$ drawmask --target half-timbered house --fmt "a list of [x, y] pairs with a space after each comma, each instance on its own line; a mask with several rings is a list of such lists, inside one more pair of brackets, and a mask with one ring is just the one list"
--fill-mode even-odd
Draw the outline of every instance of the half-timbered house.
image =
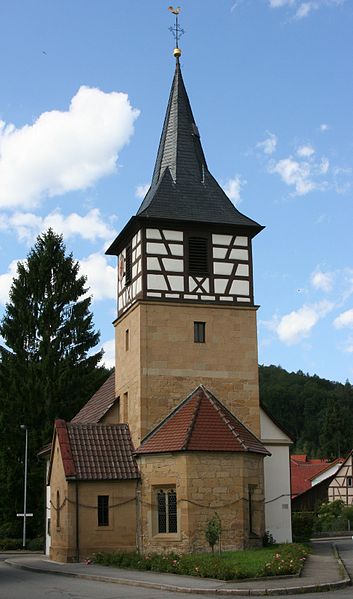
[[353, 450], [344, 461], [332, 480], [328, 488], [328, 499], [330, 502], [338, 500], [342, 501], [347, 505], [353, 505]]

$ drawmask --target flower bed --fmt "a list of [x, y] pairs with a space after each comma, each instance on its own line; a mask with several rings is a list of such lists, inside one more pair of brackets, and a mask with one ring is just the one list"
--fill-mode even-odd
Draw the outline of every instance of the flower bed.
[[174, 553], [164, 554], [153, 554], [142, 556], [137, 553], [127, 553], [117, 552], [96, 554], [94, 558], [95, 562], [103, 565], [124, 568], [188, 575], [226, 580], [231, 580], [269, 576], [276, 576], [291, 575], [299, 573], [308, 554], [308, 548], [300, 544], [286, 544], [284, 545], [275, 545], [267, 548], [243, 551], [225, 552], [220, 554], [202, 553], [183, 554], [179, 555]]

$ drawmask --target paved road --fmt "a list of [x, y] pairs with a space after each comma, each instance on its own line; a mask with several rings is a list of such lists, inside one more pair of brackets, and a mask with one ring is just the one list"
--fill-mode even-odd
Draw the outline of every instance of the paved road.
[[[38, 573], [12, 568], [2, 562], [9, 556], [0, 555], [0, 599], [200, 599], [200, 595], [160, 591], [135, 587], [77, 579], [58, 575]], [[352, 587], [348, 587], [341, 590], [323, 593], [292, 595], [293, 599], [332, 599], [352, 599]], [[353, 540], [345, 540], [336, 542], [341, 556], [351, 576], [353, 576]], [[207, 595], [208, 599], [220, 599], [220, 595]]]

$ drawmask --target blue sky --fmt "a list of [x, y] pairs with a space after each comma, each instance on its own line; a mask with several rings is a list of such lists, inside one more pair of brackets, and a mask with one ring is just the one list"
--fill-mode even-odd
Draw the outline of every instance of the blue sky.
[[[254, 241], [255, 298], [258, 305], [259, 361], [340, 381], [353, 380], [353, 151], [352, 99], [353, 7], [351, 0], [194, 0], [183, 3], [180, 21], [185, 33], [181, 40], [183, 74], [210, 170], [242, 212], [267, 227]], [[174, 22], [167, 3], [156, 0], [148, 4], [135, 0], [3, 0], [0, 6], [1, 34], [0, 162], [0, 315], [4, 309], [17, 260], [24, 259], [39, 232], [51, 226], [64, 235], [66, 246], [80, 262], [91, 289], [94, 315], [109, 366], [113, 359], [113, 320], [116, 315], [116, 292], [115, 259], [104, 256], [104, 250], [138, 207], [151, 177], [174, 69], [173, 40], [168, 29]]]

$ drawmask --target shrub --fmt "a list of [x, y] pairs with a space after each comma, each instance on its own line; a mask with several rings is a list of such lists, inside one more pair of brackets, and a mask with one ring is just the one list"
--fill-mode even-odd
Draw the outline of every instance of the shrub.
[[292, 517], [292, 529], [293, 537], [294, 541], [305, 541], [309, 540], [312, 534], [314, 526], [314, 520], [315, 516], [314, 512], [293, 512]]
[[319, 531], [324, 531], [341, 530], [343, 525], [342, 520], [343, 511], [345, 506], [342, 500], [338, 500], [331, 502], [325, 502], [321, 504], [317, 512], [315, 520], [315, 530]]
[[45, 542], [44, 537], [41, 536], [28, 541], [27, 545], [27, 549], [33, 551], [39, 551], [44, 549], [44, 546]]
[[262, 538], [263, 543], [263, 547], [266, 547], [274, 545], [276, 542], [272, 534], [267, 530], [266, 530], [263, 536], [263, 540]]
[[0, 540], [0, 550], [17, 550], [22, 548], [22, 539], [16, 538], [3, 538], [1, 539]]
[[208, 523], [205, 532], [206, 539], [208, 542], [212, 550], [212, 553], [214, 553], [214, 545], [219, 541], [221, 533], [221, 523], [219, 515], [215, 513]]

